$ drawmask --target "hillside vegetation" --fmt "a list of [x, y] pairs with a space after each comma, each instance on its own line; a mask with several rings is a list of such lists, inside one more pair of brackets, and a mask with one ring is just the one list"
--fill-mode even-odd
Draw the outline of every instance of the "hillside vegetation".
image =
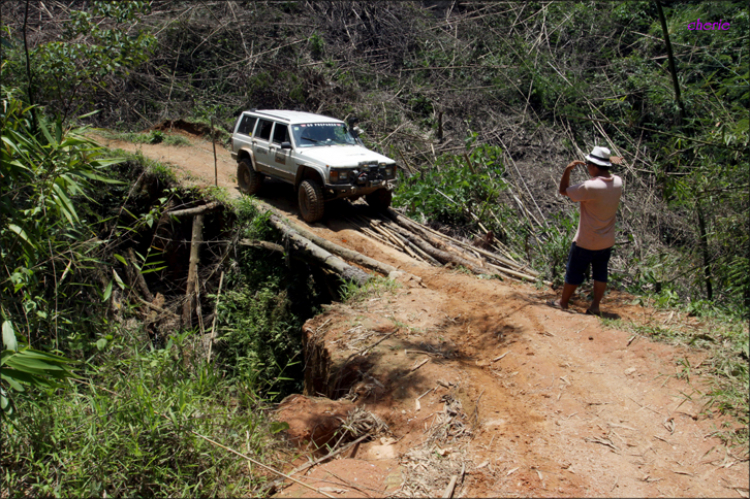
[[[0, 222], [3, 421], [13, 421], [14, 447], [2, 450], [4, 480], [15, 485], [13, 494], [86, 495], [235, 495], [258, 487], [257, 474], [228, 467], [197, 434], [207, 428], [180, 426], [181, 417], [222, 410], [224, 444], [263, 456], [272, 428], [259, 408], [299, 386], [298, 327], [332, 296], [323, 276], [297, 280], [280, 256], [263, 268], [249, 266], [253, 248], [233, 266], [231, 300], [219, 312], [219, 326], [228, 340], [217, 354], [222, 372], [214, 371], [189, 334], [167, 338], [127, 323], [129, 311], [118, 308], [131, 283], [121, 277], [131, 265], [154, 276], [169, 264], [163, 253], [151, 250], [166, 212], [208, 194], [178, 189], [163, 166], [101, 150], [86, 137], [90, 126], [126, 133], [150, 130], [165, 120], [185, 119], [202, 125], [226, 141], [240, 111], [251, 108], [297, 109], [344, 118], [357, 116], [366, 144], [399, 161], [402, 176], [393, 203], [409, 216], [456, 237], [492, 236], [528, 261], [547, 279], [560, 286], [567, 252], [577, 224], [577, 207], [556, 194], [563, 166], [601, 144], [625, 159], [616, 172], [626, 181], [612, 266], [612, 285], [650, 303], [724, 321], [720, 338], [734, 349], [723, 370], [736, 381], [720, 407], [747, 419], [747, 331], [740, 321], [750, 318], [750, 167], [747, 156], [750, 96], [748, 60], [749, 15], [746, 2], [475, 2], [453, 1], [391, 2], [200, 2], [168, 0], [122, 2], [54, 1], [3, 2], [0, 8], [2, 119]], [[280, 239], [248, 205], [240, 204], [236, 220], [217, 221], [217, 235], [231, 236], [231, 224], [259, 238]], [[730, 22], [727, 30], [699, 31], [687, 28], [695, 20]], [[101, 464], [107, 482], [92, 481], [84, 455]], [[242, 336], [231, 324], [272, 333]], [[176, 224], [169, 230], [189, 238], [190, 228]], [[264, 428], [253, 441], [240, 428]], [[96, 436], [119, 434], [132, 449], [117, 441]], [[59, 441], [83, 442], [56, 452]], [[120, 458], [133, 474], [122, 477]], [[148, 140], [162, 140], [161, 132], [151, 131]], [[84, 377], [63, 383], [74, 371]], [[165, 283], [162, 294], [176, 291]]]

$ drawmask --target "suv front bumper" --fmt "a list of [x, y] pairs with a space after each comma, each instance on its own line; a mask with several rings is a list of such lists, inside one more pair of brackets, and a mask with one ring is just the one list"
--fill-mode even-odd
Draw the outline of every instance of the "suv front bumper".
[[332, 184], [326, 184], [324, 188], [326, 200], [330, 200], [342, 198], [363, 196], [384, 188], [391, 191], [394, 190], [396, 184], [396, 180], [378, 180], [368, 182], [367, 184], [362, 186], [347, 184], [336, 185]]

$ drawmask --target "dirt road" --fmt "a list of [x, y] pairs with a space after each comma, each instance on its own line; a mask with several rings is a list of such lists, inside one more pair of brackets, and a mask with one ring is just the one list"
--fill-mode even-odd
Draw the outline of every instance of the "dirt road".
[[[728, 449], [711, 434], [732, 422], [705, 411], [700, 396], [690, 397], [700, 385], [700, 379], [681, 377], [681, 358], [697, 366], [706, 355], [701, 351], [656, 342], [602, 325], [600, 319], [582, 314], [586, 302], [574, 302], [575, 312], [564, 312], [544, 305], [555, 291], [513, 281], [485, 280], [453, 270], [428, 266], [367, 236], [333, 213], [309, 229], [322, 237], [421, 277], [423, 286], [405, 286], [352, 305], [334, 305], [305, 326], [331, 354], [348, 356], [381, 338], [362, 365], [358, 384], [350, 389], [349, 398], [382, 418], [389, 426], [393, 437], [361, 445], [345, 459], [335, 460], [313, 472], [311, 483], [338, 497], [377, 497], [379, 488], [366, 480], [368, 473], [390, 484], [397, 495], [441, 495], [455, 474], [454, 497], [748, 497], [748, 463], [742, 451]], [[214, 161], [211, 142], [191, 138], [193, 146], [138, 145], [102, 140], [103, 145], [141, 152], [149, 157], [177, 165], [195, 185], [213, 185]], [[668, 315], [628, 304], [627, 296], [610, 292], [601, 307], [626, 322], [670, 324], [691, 319], [679, 314]], [[300, 224], [291, 187], [269, 183], [259, 197]], [[237, 196], [235, 164], [226, 150], [217, 146], [219, 184]], [[311, 491], [293, 486], [280, 493], [282, 497], [311, 496]]]

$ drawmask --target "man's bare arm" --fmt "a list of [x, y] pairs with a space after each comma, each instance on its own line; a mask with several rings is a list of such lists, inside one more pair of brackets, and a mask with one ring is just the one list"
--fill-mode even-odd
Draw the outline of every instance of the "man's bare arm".
[[578, 165], [585, 165], [585, 163], [581, 161], [576, 160], [567, 165], [565, 169], [562, 177], [560, 182], [559, 191], [562, 196], [567, 196], [567, 189], [570, 184], [570, 176], [573, 169]]

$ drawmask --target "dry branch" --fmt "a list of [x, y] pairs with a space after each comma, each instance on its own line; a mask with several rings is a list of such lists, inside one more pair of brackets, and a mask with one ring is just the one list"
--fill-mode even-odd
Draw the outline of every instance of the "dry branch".
[[150, 291], [137, 263], [136, 255], [133, 248], [131, 246], [127, 251], [128, 259], [130, 260], [129, 271], [140, 289], [144, 298], [149, 302], [154, 302], [154, 297]]
[[220, 206], [220, 202], [212, 202], [205, 205], [200, 206], [192, 208], [172, 211], [168, 212], [169, 215], [177, 217], [184, 216], [190, 216], [202, 214], [214, 210]]
[[247, 239], [243, 239], [238, 242], [238, 245], [251, 247], [262, 248], [271, 251], [283, 253], [285, 249], [281, 245], [265, 241], [255, 241]]

